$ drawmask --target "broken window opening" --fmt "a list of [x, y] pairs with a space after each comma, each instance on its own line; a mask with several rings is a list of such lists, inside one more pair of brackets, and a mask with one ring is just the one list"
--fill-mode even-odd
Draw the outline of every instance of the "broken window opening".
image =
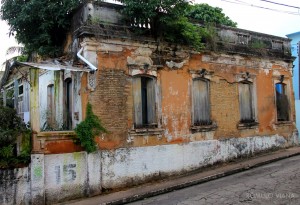
[[279, 50], [283, 50], [283, 42], [281, 41], [272, 41], [272, 49]]
[[276, 101], [277, 117], [277, 121], [289, 121], [289, 112], [290, 110], [288, 97], [287, 92], [287, 85], [283, 83], [277, 83], [275, 84], [276, 96]]
[[212, 121], [210, 115], [210, 103], [209, 84], [209, 80], [198, 78], [193, 80], [193, 87], [192, 85], [193, 93], [193, 125], [196, 126], [207, 125], [211, 125]]
[[67, 78], [65, 81], [65, 104], [66, 126], [67, 129], [72, 129], [72, 97], [72, 80], [71, 78]]
[[249, 35], [243, 34], [237, 34], [237, 44], [246, 45], [248, 45], [249, 37]]
[[240, 113], [240, 122], [243, 123], [251, 123], [255, 122], [255, 116], [253, 100], [253, 85], [251, 82], [247, 81], [243, 81], [239, 83], [239, 95]]
[[140, 77], [134, 77], [133, 80], [133, 86], [134, 104], [135, 122], [134, 124], [135, 128], [142, 128], [144, 127], [153, 128], [157, 127], [156, 116], [156, 111], [155, 90], [155, 79], [150, 77], [142, 76], [138, 76]]

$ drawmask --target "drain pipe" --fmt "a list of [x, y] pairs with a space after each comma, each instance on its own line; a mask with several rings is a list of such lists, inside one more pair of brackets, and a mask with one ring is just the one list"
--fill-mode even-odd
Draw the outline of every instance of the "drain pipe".
[[83, 47], [78, 51], [77, 56], [78, 57], [88, 65], [92, 70], [91, 72], [97, 71], [98, 69], [98, 68], [94, 66], [94, 65], [81, 55], [81, 54], [83, 51]]

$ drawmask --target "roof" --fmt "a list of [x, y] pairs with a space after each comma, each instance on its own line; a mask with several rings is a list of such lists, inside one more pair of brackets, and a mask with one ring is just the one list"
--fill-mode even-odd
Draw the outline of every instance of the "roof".
[[15, 61], [11, 63], [8, 60], [6, 63], [5, 70], [1, 79], [0, 84], [0, 91], [8, 79], [11, 70], [17, 66], [26, 66], [33, 67], [46, 70], [58, 71], [59, 70], [68, 70], [78, 72], [90, 72], [91, 70], [92, 69], [84, 68], [83, 68], [81, 64], [79, 66], [75, 66], [70, 63], [69, 62], [56, 59], [51, 59], [49, 60], [36, 63], [32, 62], [21, 62]]
[[288, 37], [296, 35], [300, 35], [300, 31], [296, 32], [289, 34], [285, 35]]
[[57, 71], [58, 70], [67, 70], [81, 72], [88, 72], [92, 71], [90, 69], [73, 66], [65, 62], [53, 61], [54, 62], [48, 61], [43, 61], [38, 63], [28, 62], [19, 62], [19, 64], [23, 65], [37, 68], [47, 70]]

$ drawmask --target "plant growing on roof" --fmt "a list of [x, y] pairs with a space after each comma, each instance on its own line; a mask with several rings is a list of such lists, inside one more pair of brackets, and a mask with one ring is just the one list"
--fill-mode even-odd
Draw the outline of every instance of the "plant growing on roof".
[[198, 4], [192, 5], [191, 1], [183, 0], [167, 0], [163, 1], [159, 0], [139, 0], [138, 2], [135, 0], [119, 0], [126, 5], [123, 11], [128, 16], [137, 24], [150, 23], [151, 27], [151, 33], [155, 38], [169, 41], [170, 42], [182, 43], [193, 47], [198, 50], [204, 47], [202, 38], [208, 36], [208, 29], [195, 25], [195, 21], [202, 24], [221, 24], [235, 27], [237, 24], [231, 20], [223, 13], [221, 8], [216, 7], [212, 7], [207, 4]]
[[107, 133], [107, 130], [103, 127], [99, 118], [93, 113], [91, 104], [89, 102], [87, 105], [86, 115], [86, 119], [76, 126], [75, 131], [76, 135], [77, 135], [74, 139], [75, 143], [80, 145], [89, 153], [93, 152], [97, 150], [97, 144], [95, 141], [95, 137], [102, 133]]

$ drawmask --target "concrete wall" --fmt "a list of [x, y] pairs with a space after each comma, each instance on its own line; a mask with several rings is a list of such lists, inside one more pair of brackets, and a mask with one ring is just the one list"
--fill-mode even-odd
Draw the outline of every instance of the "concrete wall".
[[77, 153], [66, 154], [52, 155], [45, 155], [44, 159], [45, 167], [45, 197], [48, 204], [72, 199], [77, 198], [99, 194], [101, 193], [100, 170], [101, 172], [100, 153], [91, 154], [87, 155], [86, 152], [81, 152]]
[[197, 141], [189, 143], [154, 146], [123, 148], [112, 150], [100, 150], [91, 154], [84, 152], [46, 155], [42, 154], [33, 154], [31, 157], [31, 163], [29, 168], [25, 168], [12, 170], [0, 170], [0, 204], [52, 204], [78, 198], [101, 194], [102, 189], [111, 189], [135, 185], [151, 180], [177, 174], [181, 174], [220, 162], [224, 162], [233, 159], [244, 156], [249, 156], [261, 152], [284, 147], [296, 145], [298, 141], [296, 133], [286, 138], [280, 135], [245, 137], [247, 138], [235, 138], [220, 140]]
[[23, 168], [9, 169], [4, 170], [0, 169], [0, 204], [10, 205], [21, 204], [29, 204], [31, 200], [30, 177], [30, 170], [27, 166]]
[[226, 161], [243, 156], [248, 156], [260, 152], [272, 149], [283, 147], [287, 145], [297, 144], [297, 136], [295, 135], [290, 136], [288, 140], [281, 136], [277, 135], [270, 136], [259, 136], [243, 138], [234, 138], [223, 140], [212, 140], [193, 142], [185, 144], [165, 145], [146, 147], [140, 147], [124, 148], [108, 151], [103, 151], [102, 156], [102, 169], [102, 188], [114, 188], [137, 184], [149, 179], [160, 178], [173, 174], [183, 173], [220, 162]]

